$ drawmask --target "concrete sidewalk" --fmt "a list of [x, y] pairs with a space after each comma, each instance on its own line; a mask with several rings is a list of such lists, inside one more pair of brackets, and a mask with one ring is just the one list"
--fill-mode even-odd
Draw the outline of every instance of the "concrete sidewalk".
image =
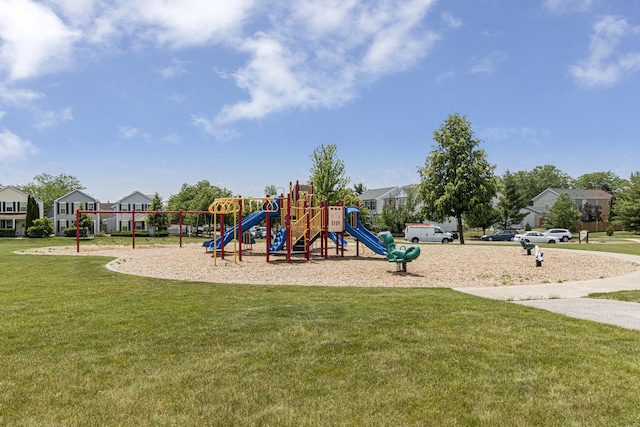
[[[453, 288], [457, 291], [486, 298], [509, 301], [522, 305], [543, 309], [572, 317], [610, 324], [632, 329], [640, 330], [640, 304], [610, 300], [602, 300], [583, 298], [591, 294], [640, 289], [640, 270], [632, 273], [615, 277], [585, 281], [535, 285], [469, 288]], [[629, 255], [598, 252], [587, 252], [591, 254], [628, 260], [640, 264], [640, 257]]]

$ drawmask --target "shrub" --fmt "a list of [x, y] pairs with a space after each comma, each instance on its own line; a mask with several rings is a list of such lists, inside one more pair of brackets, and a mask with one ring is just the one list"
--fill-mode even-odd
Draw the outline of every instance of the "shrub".
[[40, 219], [34, 220], [33, 225], [27, 229], [26, 234], [29, 238], [39, 238], [50, 237], [54, 230], [51, 221], [47, 218]]
[[531, 225], [528, 223], [526, 223], [525, 227], [525, 231], [531, 231]]
[[609, 236], [613, 236], [614, 232], [614, 227], [611, 225], [609, 225], [606, 230], [606, 235]]
[[[71, 237], [75, 238], [76, 236], [76, 228], [66, 228], [63, 230], [65, 238], [66, 237]], [[80, 228], [80, 237], [88, 237], [89, 233], [89, 229], [87, 228]]]
[[[155, 232], [155, 237], [167, 237], [169, 234], [170, 233], [166, 230], [159, 230]], [[138, 235], [138, 233], [135, 234]]]
[[15, 237], [15, 229], [11, 228], [2, 228], [4, 229], [0, 229], [0, 237]]

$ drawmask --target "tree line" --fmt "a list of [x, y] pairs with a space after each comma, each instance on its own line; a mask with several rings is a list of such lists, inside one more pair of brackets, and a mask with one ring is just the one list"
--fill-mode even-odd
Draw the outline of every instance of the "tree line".
[[[407, 223], [428, 220], [440, 222], [455, 217], [460, 243], [464, 244], [464, 228], [507, 228], [522, 221], [526, 214], [521, 211], [532, 203], [532, 199], [547, 188], [603, 190], [613, 195], [610, 218], [630, 231], [640, 232], [640, 171], [631, 174], [630, 179], [623, 179], [611, 171], [587, 173], [574, 179], [553, 165], [537, 166], [529, 171], [506, 171], [501, 177], [495, 173], [496, 165], [490, 163], [466, 116], [457, 113], [449, 116], [433, 134], [433, 144], [423, 166], [418, 168], [419, 182], [406, 188], [407, 196], [402, 206], [385, 206], [381, 215], [371, 215], [367, 209], [361, 208], [361, 222], [375, 231], [388, 230], [395, 233], [401, 233]], [[353, 205], [367, 188], [360, 182], [351, 187], [344, 162], [338, 158], [336, 144], [317, 146], [311, 154], [312, 165], [309, 174], [309, 182], [313, 182], [316, 202], [328, 200], [331, 205], [343, 201], [348, 205]], [[190, 211], [206, 211], [213, 199], [233, 196], [231, 190], [212, 185], [206, 179], [192, 185], [184, 183], [178, 193], [170, 196], [165, 203], [156, 191], [149, 210]], [[75, 176], [64, 174], [57, 175], [39, 174], [30, 182], [18, 188], [43, 200], [44, 210], [48, 213], [56, 199], [72, 191], [86, 189]], [[599, 208], [592, 206], [575, 207], [568, 195], [561, 193], [555, 205], [551, 206], [545, 217], [546, 224], [551, 227], [575, 228], [580, 221], [599, 220]], [[150, 214], [147, 219], [148, 225], [165, 230], [169, 223], [177, 220], [177, 216]], [[185, 215], [182, 222], [193, 225], [206, 223], [197, 215]], [[279, 188], [270, 183], [264, 187], [265, 194], [274, 195]]]

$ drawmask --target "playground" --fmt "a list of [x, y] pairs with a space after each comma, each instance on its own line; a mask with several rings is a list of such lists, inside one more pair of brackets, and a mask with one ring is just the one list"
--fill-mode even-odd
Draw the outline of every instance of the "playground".
[[[408, 273], [397, 273], [395, 264], [370, 250], [361, 248], [356, 257], [355, 242], [349, 241], [343, 257], [331, 251], [328, 259], [312, 256], [309, 261], [297, 257], [288, 262], [285, 257], [272, 257], [271, 262], [265, 262], [265, 245], [259, 243], [244, 252], [243, 262], [234, 262], [233, 255], [219, 261], [215, 268], [212, 257], [200, 244], [174, 245], [141, 245], [134, 249], [129, 246], [84, 245], [79, 253], [71, 246], [33, 249], [27, 252], [47, 255], [104, 256], [117, 258], [108, 264], [108, 268], [121, 273], [159, 278], [215, 283], [284, 285], [375, 287], [437, 287], [456, 288], [463, 287], [529, 285], [596, 279], [616, 276], [637, 271], [638, 266], [631, 262], [597, 255], [563, 249], [545, 248], [545, 260], [543, 268], [536, 268], [533, 255], [528, 257], [520, 245], [497, 246], [468, 244], [462, 245], [421, 244], [421, 256], [408, 264]], [[312, 249], [313, 254], [319, 249]]]

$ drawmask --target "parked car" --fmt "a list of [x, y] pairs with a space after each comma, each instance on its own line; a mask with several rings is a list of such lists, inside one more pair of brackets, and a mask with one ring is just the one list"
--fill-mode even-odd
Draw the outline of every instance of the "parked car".
[[568, 229], [558, 228], [553, 228], [548, 230], [543, 233], [544, 234], [548, 236], [552, 236], [556, 237], [562, 241], [562, 242], [566, 242], [570, 240], [572, 238], [572, 234]]
[[254, 226], [249, 229], [252, 238], [266, 238], [267, 232], [267, 227], [261, 226]]
[[408, 225], [404, 231], [404, 239], [413, 243], [424, 242], [433, 242], [450, 243], [453, 239], [453, 235], [448, 232], [443, 232], [440, 227], [429, 225], [417, 225]]
[[516, 234], [514, 237], [514, 241], [518, 242], [525, 239], [532, 243], [557, 243], [560, 239], [554, 236], [548, 236], [542, 233], [535, 231], [530, 231], [522, 234]]
[[513, 241], [515, 236], [519, 233], [515, 230], [501, 230], [495, 233], [482, 236], [481, 239], [487, 241]]

